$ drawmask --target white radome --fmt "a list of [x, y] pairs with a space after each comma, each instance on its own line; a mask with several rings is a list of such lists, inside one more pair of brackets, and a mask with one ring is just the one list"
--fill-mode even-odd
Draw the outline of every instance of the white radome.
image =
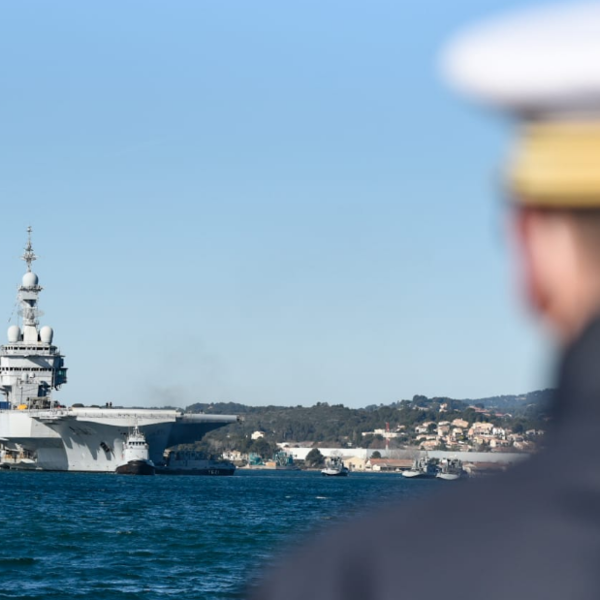
[[39, 281], [38, 277], [35, 273], [31, 272], [28, 272], [23, 275], [22, 282], [23, 287], [28, 287], [26, 288], [37, 286]]
[[21, 337], [21, 331], [19, 326], [15, 325], [8, 327], [7, 337], [9, 343], [15, 343], [19, 341]]
[[49, 344], [52, 343], [53, 337], [53, 329], [49, 326], [43, 326], [40, 330], [40, 338], [41, 342]]
[[451, 42], [442, 57], [442, 70], [453, 86], [476, 100], [515, 112], [540, 114], [567, 111], [600, 110], [600, 2], [553, 5], [519, 12], [508, 17], [494, 19], [464, 32]]

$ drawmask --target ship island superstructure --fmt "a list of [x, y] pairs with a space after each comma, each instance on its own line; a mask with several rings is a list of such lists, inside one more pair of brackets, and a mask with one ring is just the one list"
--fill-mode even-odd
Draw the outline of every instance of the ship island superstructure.
[[144, 435], [149, 446], [150, 459], [157, 464], [161, 463], [165, 449], [176, 445], [198, 441], [209, 431], [237, 421], [236, 415], [187, 414], [178, 410], [156, 409], [113, 408], [110, 402], [104, 408], [66, 407], [52, 397], [52, 392], [67, 383], [67, 368], [59, 348], [53, 343], [54, 331], [50, 326], [40, 327], [39, 295], [42, 290], [38, 276], [32, 271], [32, 264], [37, 258], [33, 250], [29, 226], [27, 244], [22, 258], [28, 266], [18, 290], [21, 324], [10, 326], [7, 333], [8, 342], [0, 347], [0, 390], [5, 399], [0, 410], [0, 443], [7, 452], [20, 453], [33, 457], [36, 468], [43, 470], [113, 472], [118, 465], [129, 430], [135, 424]]

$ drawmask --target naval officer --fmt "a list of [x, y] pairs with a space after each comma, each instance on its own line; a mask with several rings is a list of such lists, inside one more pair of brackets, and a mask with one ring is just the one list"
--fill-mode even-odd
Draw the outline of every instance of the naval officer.
[[562, 350], [552, 424], [548, 436], [548, 448], [526, 463], [492, 480], [456, 487], [415, 506], [400, 505], [332, 533], [305, 549], [265, 581], [254, 597], [261, 600], [371, 600], [455, 598], [474, 600], [596, 600], [600, 598], [600, 3], [546, 7], [491, 22], [460, 35], [444, 55], [444, 68], [453, 84], [473, 99], [511, 114], [519, 131], [505, 168], [505, 192], [517, 243], [516, 260], [530, 305], [555, 335]]

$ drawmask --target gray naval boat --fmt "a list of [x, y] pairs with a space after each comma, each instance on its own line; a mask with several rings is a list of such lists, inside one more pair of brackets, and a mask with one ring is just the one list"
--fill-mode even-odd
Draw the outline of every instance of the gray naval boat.
[[418, 478], [425, 479], [436, 478], [439, 471], [438, 460], [429, 458], [426, 453], [425, 455], [415, 459], [411, 468], [402, 472], [402, 476], [406, 478]]
[[349, 475], [349, 469], [343, 464], [343, 458], [339, 456], [332, 455], [326, 459], [324, 468], [321, 471], [321, 475], [329, 477], [344, 477]]
[[231, 462], [223, 460], [216, 460], [199, 451], [179, 450], [166, 450], [164, 463], [156, 466], [156, 475], [184, 475], [207, 476], [230, 476], [234, 474], [236, 470], [236, 466]]
[[467, 474], [463, 467], [462, 461], [456, 458], [446, 458], [441, 460], [439, 466], [439, 470], [436, 476], [439, 479], [450, 481], [454, 481], [462, 478], [466, 478]]
[[28, 266], [18, 290], [20, 322], [8, 328], [8, 342], [0, 347], [0, 391], [4, 397], [0, 410], [0, 456], [21, 455], [29, 457], [28, 468], [59, 471], [114, 472], [121, 460], [130, 429], [136, 425], [148, 443], [149, 460], [157, 464], [163, 461], [163, 451], [168, 447], [199, 441], [207, 432], [237, 421], [238, 417], [234, 415], [187, 414], [179, 410], [112, 408], [110, 401], [104, 408], [66, 407], [52, 397], [52, 392], [67, 383], [67, 371], [63, 355], [53, 341], [54, 333], [50, 326], [40, 327], [38, 303], [41, 288], [38, 277], [32, 270], [32, 264], [37, 258], [33, 250], [30, 227], [23, 259]]

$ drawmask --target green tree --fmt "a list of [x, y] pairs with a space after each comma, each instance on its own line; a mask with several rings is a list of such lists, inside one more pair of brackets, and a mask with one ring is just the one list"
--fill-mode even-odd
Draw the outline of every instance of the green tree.
[[276, 449], [268, 442], [264, 438], [260, 438], [253, 441], [249, 448], [249, 451], [257, 454], [264, 459], [268, 459], [272, 457]]
[[324, 465], [324, 458], [319, 449], [314, 447], [307, 455], [305, 459], [306, 465], [310, 467], [318, 467]]
[[380, 452], [376, 450], [371, 454], [371, 458], [374, 459], [381, 459], [382, 457]]
[[523, 423], [519, 421], [514, 424], [512, 429], [513, 433], [518, 434], [522, 434], [525, 430]]

